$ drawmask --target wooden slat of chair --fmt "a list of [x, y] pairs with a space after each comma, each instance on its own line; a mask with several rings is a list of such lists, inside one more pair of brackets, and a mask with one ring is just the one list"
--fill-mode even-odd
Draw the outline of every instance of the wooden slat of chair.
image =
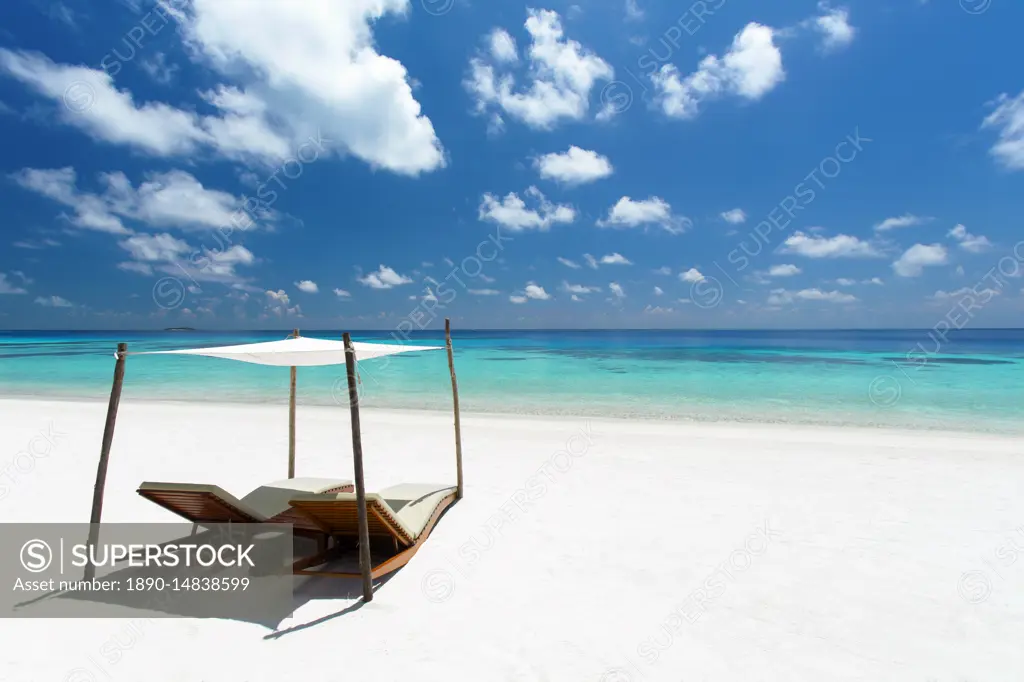
[[[375, 579], [392, 572], [407, 564], [424, 543], [443, 512], [455, 501], [457, 491], [453, 491], [439, 502], [423, 530], [413, 543], [405, 543], [405, 548], [371, 568], [371, 577]], [[329, 550], [297, 560], [293, 566], [293, 572], [297, 574], [341, 578], [361, 578], [360, 573], [308, 570], [311, 567], [324, 564], [339, 554], [333, 550]], [[374, 514], [368, 514], [370, 522], [370, 533], [374, 535]], [[293, 506], [301, 511], [308, 503], [302, 502]], [[397, 535], [389, 531], [377, 535], [385, 535], [399, 539]], [[378, 516], [378, 520], [390, 527], [383, 518]], [[374, 504], [368, 507], [368, 512], [378, 506]], [[351, 527], [355, 527], [354, 520]], [[318, 505], [323, 503], [312, 503]]]
[[259, 523], [265, 521], [256, 518], [226, 503], [213, 494], [205, 491], [181, 491], [137, 490], [140, 495], [161, 506], [191, 521], [202, 523], [213, 523], [238, 522]]

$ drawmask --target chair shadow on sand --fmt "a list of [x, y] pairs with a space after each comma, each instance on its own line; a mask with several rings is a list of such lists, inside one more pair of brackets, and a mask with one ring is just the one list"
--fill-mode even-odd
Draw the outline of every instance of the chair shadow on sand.
[[[316, 541], [293, 535], [291, 555], [284, 550], [287, 534], [262, 532], [244, 534], [246, 542], [254, 545], [250, 554], [256, 566], [248, 572], [216, 566], [191, 568], [159, 566], [117, 568], [105, 573], [97, 572], [96, 581], [116, 581], [117, 589], [90, 590], [58, 589], [15, 604], [15, 610], [32, 609], [36, 617], [131, 618], [161, 617], [214, 618], [257, 624], [272, 630], [264, 639], [273, 639], [312, 627], [356, 611], [364, 605], [361, 580], [357, 578], [320, 577], [315, 574], [293, 575], [288, 558], [306, 556], [316, 552]], [[302, 607], [315, 600], [357, 599], [339, 611], [281, 630], [276, 629]], [[358, 572], [358, 552], [353, 548], [319, 569], [332, 572]], [[223, 531], [201, 529], [196, 534], [161, 544], [197, 544], [223, 542]], [[181, 588], [182, 583], [214, 578], [235, 582], [235, 590], [198, 590]], [[374, 579], [374, 593], [380, 590], [398, 571]], [[374, 564], [387, 557], [370, 543]], [[147, 586], [161, 585], [163, 589], [127, 590], [129, 584]], [[62, 577], [72, 583], [82, 580], [82, 575], [68, 575]], [[249, 577], [248, 588], [240, 589], [240, 579]], [[245, 524], [236, 524], [235, 528], [244, 528]]]

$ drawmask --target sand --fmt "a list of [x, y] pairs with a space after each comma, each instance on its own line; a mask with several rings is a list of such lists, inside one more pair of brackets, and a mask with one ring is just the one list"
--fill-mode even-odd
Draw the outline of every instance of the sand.
[[[0, 681], [229, 682], [300, 679], [548, 681], [555, 682], [828, 680], [1020, 682], [1024, 675], [1024, 546], [1024, 461], [1019, 440], [994, 436], [895, 431], [464, 415], [466, 497], [447, 512], [418, 556], [377, 589], [374, 601], [360, 608], [348, 581], [297, 578], [296, 611], [273, 628], [232, 620], [21, 619], [0, 621]], [[286, 474], [287, 409], [273, 406], [124, 402], [121, 407], [107, 485], [104, 521], [176, 522], [177, 518], [134, 493], [142, 480], [213, 482], [238, 494]], [[105, 404], [0, 400], [0, 522], [88, 520]], [[455, 482], [451, 416], [445, 413], [365, 411], [362, 420], [369, 490], [404, 481]], [[300, 406], [298, 424], [298, 476], [352, 476], [347, 410]]]

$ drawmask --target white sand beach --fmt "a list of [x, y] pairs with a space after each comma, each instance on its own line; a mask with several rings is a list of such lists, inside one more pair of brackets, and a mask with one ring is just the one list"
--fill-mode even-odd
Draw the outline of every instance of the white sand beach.
[[[373, 602], [355, 609], [357, 589], [346, 581], [296, 578], [295, 613], [272, 629], [245, 621], [184, 619], [6, 620], [0, 623], [0, 680], [11, 682], [279, 681], [300, 679], [534, 682], [746, 681], [1019, 682], [1024, 676], [1024, 540], [1024, 459], [1019, 439], [946, 433], [463, 415], [466, 497], [449, 509], [415, 558], [377, 589]], [[212, 482], [238, 495], [286, 474], [287, 407], [122, 402], [107, 481], [104, 521], [178, 521], [178, 517], [135, 494], [143, 480]], [[0, 400], [0, 522], [87, 521], [106, 404]], [[455, 482], [451, 414], [364, 411], [362, 421], [368, 491], [404, 481]], [[299, 406], [297, 475], [352, 478], [351, 444], [347, 409]], [[42, 433], [52, 445], [28, 448]]]

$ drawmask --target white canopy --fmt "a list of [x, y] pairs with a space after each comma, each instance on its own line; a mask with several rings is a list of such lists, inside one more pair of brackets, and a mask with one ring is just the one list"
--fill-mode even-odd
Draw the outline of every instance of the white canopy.
[[[301, 337], [275, 341], [217, 347], [133, 353], [129, 355], [156, 354], [177, 354], [216, 357], [264, 365], [279, 366], [315, 366], [345, 364], [345, 350], [343, 341]], [[445, 349], [441, 346], [421, 346], [352, 342], [357, 361], [401, 353]]]

